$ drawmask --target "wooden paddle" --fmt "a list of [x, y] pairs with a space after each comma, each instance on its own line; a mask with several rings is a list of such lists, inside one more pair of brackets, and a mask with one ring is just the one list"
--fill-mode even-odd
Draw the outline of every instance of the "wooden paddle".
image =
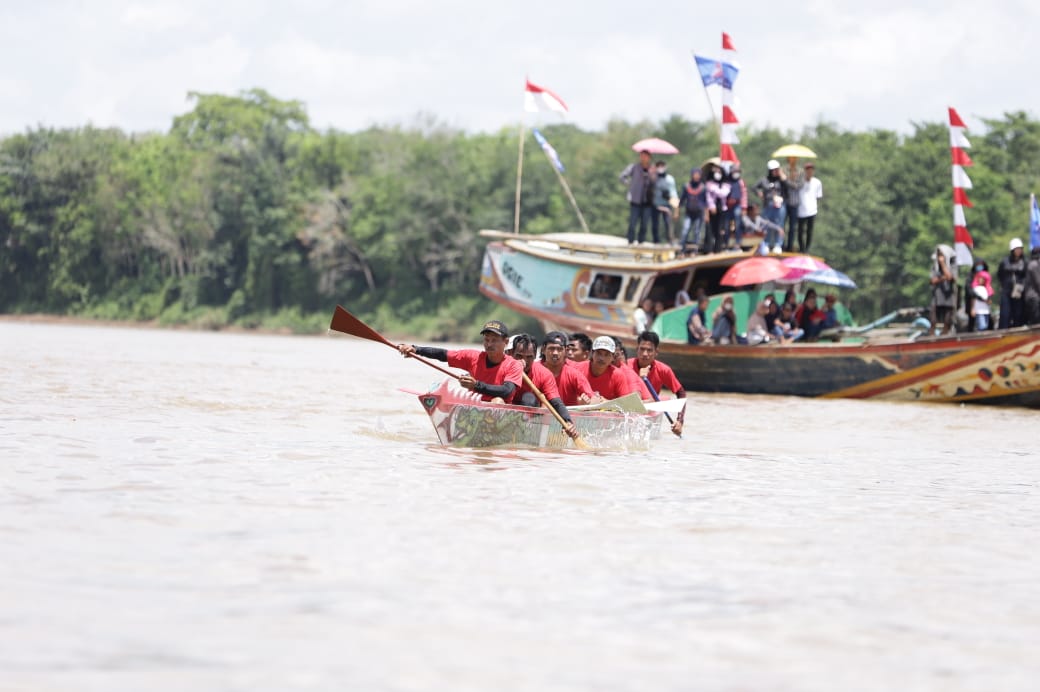
[[[535, 385], [526, 372], [522, 372], [523, 379], [525, 383], [537, 397], [545, 408], [553, 415], [562, 427], [566, 427], [566, 422], [559, 413], [550, 403], [542, 392]], [[580, 449], [588, 449], [588, 444], [579, 436], [572, 438], [575, 446]]]
[[[661, 401], [660, 397], [658, 393], [653, 386], [647, 376], [643, 376], [642, 379], [655, 401], [659, 402]], [[674, 425], [674, 421], [670, 415], [666, 412], [663, 412], [670, 424]], [[681, 434], [679, 436], [681, 439]]]
[[[332, 330], [384, 344], [396, 350], [398, 347], [341, 306], [337, 305], [330, 326]], [[535, 386], [526, 373], [522, 373], [524, 381], [562, 426], [566, 424], [561, 415], [551, 406], [543, 393]], [[411, 357], [457, 380], [460, 376], [414, 353]], [[573, 438], [575, 446], [581, 449], [588, 449], [587, 444], [579, 437]]]
[[[384, 344], [396, 351], [398, 347], [342, 307], [337, 305], [330, 325], [330, 329], [343, 333]], [[460, 379], [460, 375], [450, 371], [414, 353], [411, 357], [457, 380]]]

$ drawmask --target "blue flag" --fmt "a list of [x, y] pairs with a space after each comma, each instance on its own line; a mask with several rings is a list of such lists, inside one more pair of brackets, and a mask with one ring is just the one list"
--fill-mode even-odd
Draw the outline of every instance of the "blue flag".
[[732, 88], [739, 71], [737, 67], [731, 64], [716, 60], [699, 56], [694, 54], [694, 58], [704, 86], [706, 87], [715, 84], [719, 84], [728, 89]]
[[1040, 247], [1040, 209], [1035, 194], [1031, 194], [1031, 199], [1032, 203], [1031, 210], [1030, 235], [1030, 248]]
[[565, 169], [555, 149], [547, 141], [537, 128], [531, 128], [534, 136], [540, 146], [557, 170], [562, 173]]

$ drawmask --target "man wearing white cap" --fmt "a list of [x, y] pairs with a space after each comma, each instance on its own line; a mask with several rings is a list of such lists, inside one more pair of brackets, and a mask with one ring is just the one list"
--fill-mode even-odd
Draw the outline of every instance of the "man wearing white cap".
[[998, 268], [997, 276], [1001, 289], [999, 321], [998, 328], [1004, 329], [1023, 325], [1023, 311], [1024, 303], [1023, 298], [1027, 265], [1024, 255], [1022, 240], [1016, 237], [1009, 242], [1009, 253], [1001, 262]]
[[[787, 193], [787, 183], [786, 176], [779, 162], [774, 159], [770, 159], [767, 164], [767, 174], [757, 181], [753, 189], [761, 201], [760, 206], [762, 217], [776, 226], [783, 227], [786, 209], [785, 200]], [[781, 252], [780, 238], [776, 232], [767, 226], [765, 240], [766, 246], [776, 253]]]
[[593, 342], [591, 359], [574, 365], [589, 382], [594, 392], [604, 399], [613, 399], [633, 392], [641, 394], [617, 367], [613, 365], [615, 348], [614, 339], [608, 336], [599, 336]]

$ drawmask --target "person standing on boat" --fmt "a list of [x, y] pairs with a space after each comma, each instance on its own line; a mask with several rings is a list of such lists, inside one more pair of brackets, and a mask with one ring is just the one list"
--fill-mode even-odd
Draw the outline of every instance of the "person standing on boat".
[[595, 394], [605, 399], [612, 399], [632, 393], [641, 394], [617, 367], [613, 365], [615, 348], [615, 341], [610, 336], [599, 336], [593, 342], [591, 359], [575, 364], [580, 372], [586, 377]]
[[430, 347], [418, 347], [407, 344], [398, 344], [397, 348], [406, 358], [415, 355], [445, 362], [450, 366], [466, 370], [467, 374], [460, 377], [459, 385], [480, 395], [482, 400], [510, 403], [523, 381], [523, 367], [517, 360], [506, 356], [505, 351], [509, 334], [506, 325], [497, 319], [486, 322], [480, 333], [483, 338], [483, 350], [470, 349], [452, 350]]
[[[656, 180], [656, 171], [651, 166], [651, 155], [648, 150], [644, 150], [639, 153], [639, 161], [628, 165], [619, 175], [619, 179], [629, 187], [626, 197], [630, 205], [630, 211], [627, 232], [627, 240], [630, 245], [636, 242], [635, 227], [639, 223], [638, 242], [644, 243], [648, 224], [652, 225], [653, 197]], [[656, 234], [656, 225], [654, 225], [654, 243], [658, 241]]]
[[680, 239], [680, 253], [684, 255], [688, 253], [687, 242], [691, 237], [692, 230], [692, 245], [694, 254], [700, 249], [701, 237], [705, 222], [706, 189], [702, 177], [702, 172], [700, 168], [692, 168], [690, 175], [690, 180], [685, 184], [681, 193], [679, 202], [684, 212], [684, 219]]
[[[669, 244], [673, 243], [671, 224], [673, 210], [678, 207], [678, 199], [676, 183], [673, 176], [667, 172], [667, 165], [665, 161], [660, 160], [655, 163], [656, 178], [654, 188], [652, 227], [652, 233], [655, 244], [659, 242], [659, 238], [663, 238]], [[659, 236], [659, 227], [664, 229]]]
[[529, 334], [517, 334], [514, 343], [514, 359], [523, 364], [524, 372], [528, 377], [521, 384], [514, 398], [514, 404], [535, 408], [542, 404], [535, 390], [542, 393], [550, 406], [558, 413], [564, 422], [562, 429], [570, 438], [575, 438], [578, 434], [567, 409], [559, 393], [552, 373], [540, 362], [535, 360], [536, 352], [535, 341]]
[[950, 266], [950, 259], [941, 246], [936, 248], [933, 258], [930, 280], [932, 291], [932, 325], [943, 324], [941, 334], [949, 334], [952, 330], [953, 313], [956, 307], [956, 281]]
[[810, 249], [815, 221], [818, 211], [818, 201], [823, 195], [823, 189], [821, 181], [814, 177], [814, 164], [810, 161], [804, 165], [804, 177], [800, 185], [798, 211], [798, 224], [797, 228], [799, 252], [808, 253]]
[[802, 179], [797, 170], [797, 158], [791, 157], [789, 161], [789, 166], [785, 196], [785, 205], [788, 231], [783, 247], [785, 251], [792, 252], [797, 231], [798, 219], [798, 211], [800, 203], [800, 190]]
[[566, 356], [566, 351], [569, 340], [566, 335], [558, 331], [552, 331], [547, 333], [543, 341], [542, 348], [543, 365], [554, 377], [557, 389], [564, 404], [568, 406], [593, 403], [593, 390], [587, 380]]
[[[753, 189], [761, 201], [761, 217], [774, 226], [766, 226], [765, 241], [767, 250], [777, 253], [781, 252], [784, 235], [783, 228], [786, 209], [785, 204], [787, 189], [787, 182], [786, 177], [778, 161], [772, 159], [767, 162], [767, 174], [757, 181]], [[779, 235], [775, 232], [774, 227], [780, 229]]]
[[[655, 332], [646, 331], [637, 336], [637, 347], [636, 356], [628, 360], [627, 367], [646, 380], [653, 389], [651, 397], [655, 391], [658, 395], [666, 388], [673, 392], [676, 399], [686, 399], [686, 393], [671, 367], [658, 360], [660, 338]], [[673, 422], [671, 429], [676, 436], [681, 436], [685, 412], [685, 405]]]
[[1021, 326], [1023, 322], [1023, 310], [1024, 306], [1023, 297], [1027, 262], [1024, 257], [1023, 244], [1019, 238], [1013, 238], [1009, 244], [1009, 255], [1002, 260], [998, 268], [997, 276], [1001, 289], [999, 324], [1000, 329]]
[[1031, 326], [1040, 324], [1040, 246], [1031, 248], [1031, 257], [1027, 265], [1025, 283], [1025, 287], [1023, 291], [1024, 317], [1025, 323]]
[[736, 162], [725, 177], [730, 186], [726, 204], [727, 210], [723, 219], [724, 247], [728, 249], [740, 250], [743, 233], [743, 218], [747, 211], [748, 205], [748, 198], [746, 184], [742, 177], [741, 165]]
[[723, 222], [727, 209], [727, 201], [730, 191], [730, 184], [724, 181], [722, 169], [714, 164], [709, 164], [710, 178], [706, 184], [706, 206], [708, 214], [708, 226], [703, 249], [705, 254], [722, 251], [723, 246]]

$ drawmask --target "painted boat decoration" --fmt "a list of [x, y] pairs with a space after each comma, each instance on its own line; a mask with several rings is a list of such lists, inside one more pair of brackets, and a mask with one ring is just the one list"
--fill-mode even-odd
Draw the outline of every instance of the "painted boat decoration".
[[[826, 341], [785, 345], [691, 345], [686, 342], [686, 322], [691, 305], [666, 310], [653, 324], [661, 339], [660, 355], [674, 370], [687, 391], [877, 399], [907, 401], [963, 402], [1040, 407], [1040, 327], [936, 336], [919, 327], [835, 330]], [[669, 246], [629, 246], [623, 238], [596, 234], [570, 233], [524, 236], [496, 231], [481, 231], [489, 239], [483, 261], [480, 291], [500, 304], [537, 319], [546, 329], [616, 336], [631, 344], [634, 340], [632, 313], [645, 297], [670, 303], [681, 290], [693, 295], [702, 287], [712, 299], [711, 312], [725, 295], [734, 298], [739, 333], [765, 290], [731, 291], [719, 282], [730, 265], [754, 255], [750, 250], [691, 257], [679, 257]]]
[[[428, 414], [441, 445], [480, 448], [495, 447], [574, 448], [573, 442], [562, 430], [555, 418], [545, 409], [484, 402], [476, 395], [447, 380], [434, 390], [418, 395], [419, 402]], [[588, 448], [633, 451], [646, 451], [661, 435], [662, 412], [657, 411], [642, 413], [608, 410], [588, 410], [572, 409], [571, 418]]]

